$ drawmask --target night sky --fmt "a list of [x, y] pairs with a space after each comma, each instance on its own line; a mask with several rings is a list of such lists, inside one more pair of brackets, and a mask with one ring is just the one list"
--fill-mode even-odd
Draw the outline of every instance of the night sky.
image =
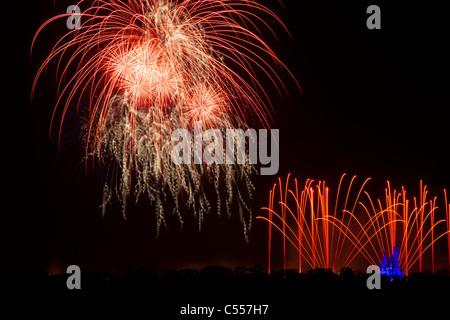
[[[302, 93], [284, 71], [280, 71], [290, 92], [282, 97], [274, 94], [270, 97], [274, 108], [272, 128], [280, 128], [280, 170], [277, 176], [255, 176], [255, 195], [252, 205], [254, 216], [262, 214], [261, 206], [267, 206], [269, 189], [279, 176], [284, 177], [290, 172], [302, 182], [308, 178], [327, 181], [330, 188], [335, 190], [341, 174], [358, 175], [361, 183], [367, 176], [372, 178], [369, 188], [375, 198], [382, 197], [387, 178], [397, 189], [404, 185], [410, 194], [418, 195], [420, 178], [429, 186], [431, 194], [442, 198], [442, 189], [450, 189], [449, 151], [450, 137], [448, 110], [450, 103], [450, 58], [448, 12], [437, 0], [414, 5], [407, 1], [317, 1], [284, 1], [285, 9], [276, 1], [268, 1], [267, 6], [277, 13], [290, 31], [291, 37], [275, 24], [271, 24], [279, 37], [278, 42], [268, 33], [265, 39], [295, 76], [301, 87]], [[166, 269], [199, 268], [210, 265], [237, 266], [267, 265], [267, 224], [256, 220], [246, 244], [237, 211], [228, 219], [225, 212], [218, 218], [214, 210], [206, 217], [200, 233], [197, 221], [190, 212], [184, 212], [185, 223], [182, 230], [176, 217], [168, 218], [168, 229], [163, 228], [156, 240], [154, 209], [143, 199], [136, 206], [130, 205], [127, 222], [123, 220], [119, 204], [115, 201], [103, 218], [100, 209], [103, 183], [99, 167], [84, 172], [83, 145], [77, 139], [76, 121], [69, 122], [64, 135], [67, 143], [58, 148], [56, 133], [49, 138], [50, 119], [56, 99], [55, 75], [52, 69], [39, 80], [35, 97], [30, 103], [31, 86], [35, 74], [54, 43], [65, 31], [62, 23], [60, 34], [54, 26], [40, 35], [31, 59], [29, 52], [33, 36], [40, 25], [50, 17], [63, 12], [70, 3], [59, 1], [53, 7], [53, 1], [34, 1], [29, 4], [19, 3], [5, 11], [2, 47], [7, 55], [3, 61], [7, 71], [4, 79], [3, 156], [6, 161], [3, 171], [6, 175], [1, 236], [1, 270], [34, 273], [63, 273], [68, 265], [77, 264], [84, 271], [111, 271], [120, 273], [129, 268], [149, 267], [158, 270]], [[381, 30], [368, 30], [366, 26], [366, 9], [372, 3], [381, 7]]]

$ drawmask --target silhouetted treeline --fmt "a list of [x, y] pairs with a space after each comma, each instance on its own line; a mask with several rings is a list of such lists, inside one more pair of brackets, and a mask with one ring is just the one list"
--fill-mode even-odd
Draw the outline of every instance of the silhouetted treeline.
[[[278, 271], [268, 275], [263, 267], [257, 266], [252, 268], [238, 267], [232, 269], [220, 266], [211, 266], [202, 269], [166, 270], [159, 273], [147, 268], [128, 270], [121, 276], [110, 272], [97, 272], [81, 273], [81, 290], [69, 290], [66, 285], [67, 275], [1, 274], [1, 280], [5, 306], [14, 306], [15, 312], [41, 312], [58, 315], [63, 310], [78, 313], [97, 313], [101, 316], [112, 315], [123, 312], [132, 318], [139, 315], [152, 320], [152, 315], [159, 315], [155, 319], [188, 319], [207, 318], [207, 315], [181, 315], [180, 311], [183, 306], [213, 306], [217, 309], [222, 309], [227, 305], [254, 305], [269, 304], [268, 313], [264, 315], [234, 315], [240, 319], [279, 319], [293, 315], [301, 317], [303, 313], [308, 311], [331, 315], [357, 314], [362, 310], [381, 315], [388, 309], [394, 308], [399, 315], [409, 314], [413, 315], [419, 310], [434, 314], [441, 308], [445, 309], [450, 301], [450, 278], [448, 270], [440, 270], [434, 274], [425, 272], [410, 274], [408, 278], [390, 280], [382, 276], [380, 290], [368, 290], [366, 282], [369, 275], [344, 268], [337, 274], [328, 269], [314, 269], [300, 274], [294, 270]], [[229, 319], [234, 317], [220, 313], [213, 314], [212, 319]]]

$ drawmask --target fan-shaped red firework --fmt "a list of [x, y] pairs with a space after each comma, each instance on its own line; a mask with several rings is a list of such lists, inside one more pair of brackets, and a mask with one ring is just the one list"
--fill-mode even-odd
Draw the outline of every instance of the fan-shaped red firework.
[[[392, 188], [388, 180], [385, 192], [385, 201], [374, 201], [364, 188], [369, 179], [366, 179], [351, 200], [352, 189], [356, 176], [353, 177], [343, 199], [341, 191], [345, 175], [344, 173], [339, 183], [333, 210], [329, 202], [329, 190], [324, 181], [319, 181], [314, 188], [313, 181], [308, 179], [300, 193], [296, 178], [291, 189], [288, 175], [284, 187], [280, 178], [269, 193], [269, 207], [263, 209], [268, 212], [268, 217], [260, 216], [256, 218], [266, 220], [269, 224], [269, 274], [271, 270], [272, 244], [272, 228], [274, 227], [281, 232], [283, 243], [283, 268], [287, 269], [286, 258], [286, 239], [298, 253], [298, 271], [302, 272], [302, 262], [313, 268], [317, 267], [330, 268], [335, 272], [341, 267], [347, 267], [357, 258], [362, 258], [371, 265], [378, 265], [382, 260], [383, 255], [392, 256], [395, 247], [399, 246], [399, 264], [406, 277], [414, 265], [422, 272], [424, 255], [427, 250], [431, 250], [431, 270], [435, 271], [435, 261], [434, 248], [437, 241], [446, 235], [450, 241], [450, 233], [449, 206], [445, 189], [445, 208], [446, 216], [439, 220], [435, 220], [437, 198], [427, 201], [427, 187], [420, 182], [420, 194], [411, 201], [407, 198], [405, 188], [400, 192]], [[439, 231], [441, 226], [445, 225], [445, 230]], [[450, 258], [450, 242], [448, 250]], [[366, 201], [361, 199], [364, 194]], [[358, 206], [361, 210], [356, 213]]]
[[[63, 119], [71, 103], [80, 104], [81, 97], [89, 97], [89, 108], [85, 128], [86, 156], [94, 156], [105, 162], [111, 157], [121, 170], [119, 186], [105, 185], [104, 208], [112, 195], [112, 190], [116, 190], [125, 212], [126, 200], [131, 191], [131, 172], [135, 172], [134, 190], [136, 198], [145, 193], [157, 205], [157, 229], [164, 221], [162, 201], [168, 191], [176, 205], [174, 211], [181, 217], [178, 204], [181, 191], [187, 194], [187, 203], [202, 220], [203, 214], [209, 210], [210, 204], [203, 190], [203, 178], [213, 180], [218, 195], [219, 183], [224, 183], [227, 190], [226, 204], [229, 210], [234, 192], [237, 196], [245, 232], [249, 229], [242, 212], [247, 206], [236, 182], [242, 179], [250, 196], [252, 187], [249, 176], [253, 169], [251, 164], [237, 166], [227, 165], [194, 165], [174, 166], [169, 159], [173, 144], [170, 138], [173, 129], [192, 129], [193, 121], [202, 121], [204, 126], [224, 131], [228, 128], [246, 128], [248, 114], [264, 126], [268, 125], [270, 102], [258, 78], [262, 73], [270, 79], [280, 93], [285, 88], [275, 69], [280, 68], [287, 70], [262, 38], [259, 28], [264, 28], [273, 33], [265, 20], [269, 18], [284, 26], [276, 15], [266, 7], [254, 1], [242, 0], [173, 0], [169, 1], [155, 0], [80, 1], [77, 5], [82, 9], [80, 28], [69, 31], [57, 42], [37, 73], [32, 89], [32, 96], [39, 77], [52, 60], [56, 60], [59, 79], [57, 106], [61, 107]], [[43, 28], [55, 20], [68, 18], [71, 14], [62, 14], [50, 19], [41, 26], [34, 37], [32, 47]]]

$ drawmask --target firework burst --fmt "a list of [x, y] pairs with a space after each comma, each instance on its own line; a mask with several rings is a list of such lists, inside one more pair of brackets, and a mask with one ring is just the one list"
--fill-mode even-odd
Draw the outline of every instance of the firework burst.
[[[284, 90], [284, 86], [274, 68], [285, 67], [263, 40], [257, 26], [262, 26], [272, 32], [264, 20], [269, 17], [282, 24], [273, 12], [256, 2], [239, 0], [174, 1], [148, 0], [98, 1], [79, 1], [78, 6], [85, 9], [81, 14], [81, 27], [65, 34], [56, 44], [38, 71], [32, 89], [32, 96], [39, 77], [52, 60], [56, 60], [59, 80], [57, 107], [62, 107], [62, 121], [71, 103], [80, 104], [80, 97], [88, 97], [89, 105], [83, 132], [86, 143], [86, 158], [99, 159], [113, 169], [104, 187], [103, 210], [115, 194], [119, 199], [125, 216], [127, 201], [132, 193], [137, 201], [142, 196], [147, 196], [156, 207], [157, 231], [164, 222], [164, 204], [169, 195], [174, 205], [173, 212], [183, 221], [180, 211], [180, 198], [198, 217], [200, 226], [205, 213], [211, 210], [212, 205], [205, 193], [206, 184], [214, 184], [217, 196], [217, 210], [220, 215], [221, 205], [220, 189], [226, 190], [225, 202], [228, 215], [234, 198], [237, 204], [245, 235], [251, 226], [251, 213], [248, 204], [253, 188], [250, 177], [255, 168], [247, 161], [245, 165], [191, 164], [174, 165], [170, 157], [174, 144], [170, 137], [174, 129], [192, 129], [194, 121], [201, 121], [204, 128], [213, 128], [224, 132], [228, 129], [249, 128], [246, 119], [249, 115], [263, 126], [268, 126], [270, 103], [257, 75], [265, 74], [280, 92]], [[56, 19], [67, 19], [71, 14], [62, 14], [46, 21], [36, 33], [32, 46], [41, 30]]]

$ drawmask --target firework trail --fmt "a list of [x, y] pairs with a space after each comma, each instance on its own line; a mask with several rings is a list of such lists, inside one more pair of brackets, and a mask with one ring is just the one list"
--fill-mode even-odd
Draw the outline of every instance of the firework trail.
[[286, 240], [298, 251], [298, 271], [302, 273], [302, 265], [307, 264], [309, 268], [330, 268], [335, 271], [339, 265], [343, 263], [341, 251], [352, 240], [345, 236], [343, 232], [339, 232], [339, 228], [331, 217], [338, 217], [350, 225], [355, 208], [365, 185], [370, 179], [365, 180], [358, 190], [356, 198], [350, 199], [356, 177], [354, 175], [349, 184], [344, 198], [341, 192], [345, 173], [339, 183], [334, 210], [329, 200], [330, 193], [325, 181], [319, 181], [314, 186], [314, 180], [308, 178], [303, 188], [299, 188], [297, 179], [292, 183], [295, 187], [291, 188], [290, 175], [288, 175], [283, 188], [283, 181], [279, 178], [278, 183], [274, 185], [269, 195], [269, 207], [261, 208], [268, 212], [268, 217], [259, 216], [255, 218], [267, 221], [269, 229], [269, 265], [268, 270], [270, 274], [272, 239], [272, 228], [279, 230], [283, 238], [283, 269], [286, 270]]
[[[445, 206], [445, 216], [436, 222], [437, 196], [429, 200], [427, 188], [420, 180], [420, 192], [418, 198], [408, 199], [404, 186], [400, 192], [392, 188], [388, 180], [384, 200], [377, 199], [375, 202], [364, 188], [369, 179], [364, 181], [352, 201], [352, 189], [356, 176], [351, 179], [344, 198], [341, 191], [345, 174], [340, 179], [333, 211], [329, 198], [329, 190], [324, 181], [319, 181], [315, 186], [309, 178], [300, 192], [296, 178], [292, 189], [289, 174], [284, 185], [280, 178], [269, 193], [269, 207], [262, 208], [269, 215], [255, 217], [268, 222], [269, 245], [268, 250], [268, 272], [271, 273], [271, 267], [273, 228], [281, 232], [283, 240], [283, 269], [286, 270], [286, 240], [298, 251], [298, 271], [302, 273], [302, 264], [306, 262], [309, 268], [330, 268], [335, 272], [342, 267], [348, 267], [355, 259], [360, 258], [373, 265], [380, 265], [383, 255], [392, 256], [395, 247], [399, 247], [399, 264], [406, 276], [414, 266], [418, 266], [419, 271], [422, 271], [424, 254], [427, 250], [431, 250], [431, 270], [435, 272], [435, 259], [434, 248], [437, 241], [446, 234], [450, 243], [450, 221], [449, 217], [450, 205], [448, 204], [446, 190], [444, 190]], [[441, 226], [446, 226], [440, 233]], [[449, 242], [449, 258], [450, 260], [450, 244]]]
[[[236, 0], [170, 1], [150, 0], [80, 1], [77, 5], [85, 10], [81, 14], [81, 27], [68, 32], [57, 42], [37, 73], [32, 89], [33, 96], [38, 78], [53, 60], [57, 60], [57, 74], [59, 78], [57, 106], [61, 107], [63, 120], [71, 103], [80, 104], [80, 97], [88, 97], [89, 107], [83, 126], [84, 140], [86, 144], [86, 158], [98, 159], [111, 168], [104, 189], [103, 213], [114, 195], [119, 199], [125, 216], [127, 201], [132, 194], [136, 200], [145, 195], [156, 207], [157, 231], [165, 224], [164, 203], [170, 198], [181, 224], [180, 200], [198, 216], [200, 228], [204, 215], [213, 207], [204, 190], [211, 184], [215, 186], [217, 210], [220, 215], [222, 203], [219, 191], [225, 189], [225, 204], [228, 215], [233, 201], [237, 202], [245, 237], [251, 225], [251, 214], [248, 202], [254, 188], [250, 179], [254, 169], [248, 160], [245, 165], [213, 164], [174, 165], [171, 160], [171, 151], [176, 143], [171, 140], [171, 134], [176, 129], [192, 130], [195, 121], [201, 121], [204, 129], [213, 128], [224, 132], [229, 129], [250, 127], [247, 119], [268, 127], [271, 106], [263, 87], [258, 80], [261, 74], [267, 76], [280, 93], [286, 90], [275, 69], [287, 69], [263, 40], [258, 28], [263, 27], [273, 33], [265, 20], [271, 18], [284, 26], [277, 16], [267, 8], [253, 1]], [[55, 20], [68, 18], [71, 14], [62, 14], [46, 21], [37, 31], [32, 46], [41, 30]]]

